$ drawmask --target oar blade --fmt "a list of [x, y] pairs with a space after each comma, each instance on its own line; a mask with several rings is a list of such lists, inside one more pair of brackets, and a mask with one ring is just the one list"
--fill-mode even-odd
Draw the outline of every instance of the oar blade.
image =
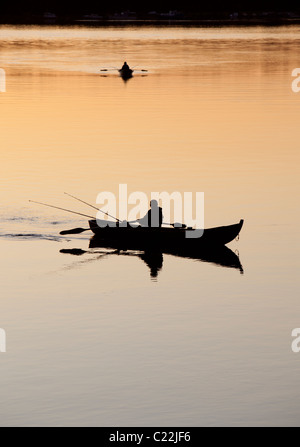
[[77, 248], [73, 249], [62, 249], [61, 248], [60, 253], [72, 254], [73, 255], [79, 256], [84, 254], [88, 252], [87, 251], [80, 249], [76, 249]]
[[73, 228], [75, 229], [68, 230], [64, 230], [59, 233], [62, 235], [75, 234], [79, 234], [85, 231], [87, 231], [90, 229], [86, 228], [88, 229], [80, 228]]

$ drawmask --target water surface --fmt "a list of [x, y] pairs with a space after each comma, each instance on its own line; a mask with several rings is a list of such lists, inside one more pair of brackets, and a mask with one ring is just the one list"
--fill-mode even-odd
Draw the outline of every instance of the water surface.
[[[7, 354], [0, 353], [0, 375], [2, 388], [1, 425], [138, 425], [142, 426], [249, 425], [298, 425], [300, 413], [298, 385], [299, 357], [291, 351], [291, 330], [299, 325], [298, 233], [299, 215], [296, 199], [299, 192], [299, 96], [291, 91], [292, 70], [299, 65], [300, 27], [206, 28], [149, 27], [105, 28], [71, 27], [23, 27], [1, 26], [0, 31], [0, 67], [6, 70], [7, 92], [0, 94], [1, 188], [1, 326], [7, 333]], [[89, 249], [89, 233], [67, 237], [59, 236], [60, 230], [86, 225], [86, 219], [27, 203], [29, 198], [92, 214], [93, 210], [63, 195], [64, 190], [94, 204], [99, 191], [117, 192], [120, 182], [128, 184], [128, 191], [177, 191], [205, 191], [205, 226], [228, 225], [246, 219], [239, 240], [229, 244], [232, 251], [238, 251], [245, 272], [211, 263], [165, 255], [156, 279], [138, 252], [117, 255], [108, 250]], [[101, 68], [118, 66], [125, 60], [149, 73], [138, 72], [125, 84], [115, 72], [100, 72]], [[60, 252], [75, 248], [88, 252], [78, 256]]]

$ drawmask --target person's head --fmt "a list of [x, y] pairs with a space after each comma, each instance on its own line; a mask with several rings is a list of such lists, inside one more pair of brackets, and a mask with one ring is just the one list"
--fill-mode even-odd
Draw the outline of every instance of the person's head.
[[159, 207], [158, 206], [158, 204], [157, 200], [151, 200], [150, 203], [150, 207], [153, 208]]

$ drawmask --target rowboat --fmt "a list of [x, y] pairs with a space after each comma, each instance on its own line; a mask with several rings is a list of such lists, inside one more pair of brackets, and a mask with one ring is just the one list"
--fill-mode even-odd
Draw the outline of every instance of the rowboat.
[[126, 79], [130, 79], [131, 78], [133, 74], [133, 70], [129, 68], [125, 69], [120, 69], [118, 70], [121, 77], [126, 80]]
[[199, 234], [199, 230], [179, 228], [165, 228], [161, 227], [155, 228], [138, 226], [134, 227], [130, 226], [122, 227], [117, 225], [101, 227], [97, 224], [97, 220], [89, 220], [90, 228], [99, 241], [102, 240], [113, 247], [137, 249], [144, 249], [157, 247], [163, 250], [187, 250], [197, 253], [199, 249], [224, 246], [234, 240], [239, 234], [243, 225], [243, 220], [236, 224], [205, 229], [201, 237], [197, 237]]

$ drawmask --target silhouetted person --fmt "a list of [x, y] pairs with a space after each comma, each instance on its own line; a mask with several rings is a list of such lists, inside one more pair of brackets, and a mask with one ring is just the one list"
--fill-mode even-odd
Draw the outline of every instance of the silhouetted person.
[[130, 70], [130, 68], [126, 61], [125, 61], [121, 69], [121, 70], [128, 71]]
[[143, 218], [137, 220], [142, 226], [155, 227], [160, 227], [162, 226], [163, 218], [162, 208], [158, 206], [158, 202], [155, 200], [151, 200], [150, 202], [150, 206], [151, 208]]

